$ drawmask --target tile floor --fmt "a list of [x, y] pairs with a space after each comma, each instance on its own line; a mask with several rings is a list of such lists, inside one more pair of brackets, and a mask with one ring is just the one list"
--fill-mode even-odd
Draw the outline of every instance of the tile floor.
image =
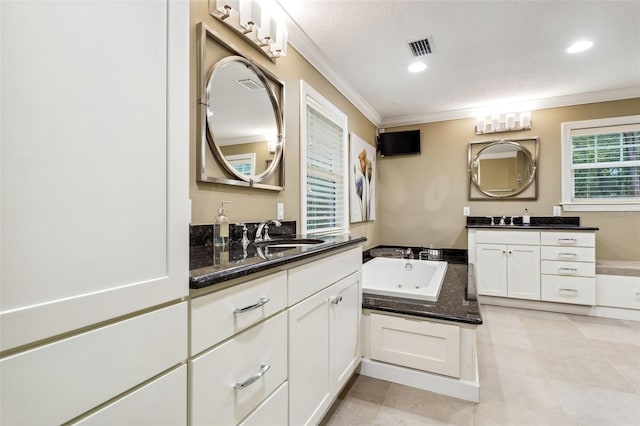
[[563, 425], [640, 426], [640, 322], [627, 321], [482, 305], [484, 324], [478, 328], [477, 334], [480, 377], [480, 403], [476, 404], [437, 394], [362, 376], [355, 376], [350, 382], [322, 421], [321, 425], [508, 425], [521, 426]]

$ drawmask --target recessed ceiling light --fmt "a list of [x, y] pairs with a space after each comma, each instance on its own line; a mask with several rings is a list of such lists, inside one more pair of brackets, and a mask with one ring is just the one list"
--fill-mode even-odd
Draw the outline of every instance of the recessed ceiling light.
[[410, 71], [415, 73], [423, 71], [427, 68], [427, 65], [425, 63], [418, 61], [414, 62], [408, 67], [409, 72]]
[[569, 53], [577, 53], [590, 49], [593, 45], [593, 41], [582, 40], [574, 43], [568, 47], [566, 51]]

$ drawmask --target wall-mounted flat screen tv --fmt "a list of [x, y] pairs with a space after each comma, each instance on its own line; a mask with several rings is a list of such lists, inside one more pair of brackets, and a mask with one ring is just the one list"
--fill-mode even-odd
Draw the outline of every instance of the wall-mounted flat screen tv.
[[382, 157], [405, 155], [413, 155], [420, 154], [420, 130], [409, 130], [411, 131], [388, 132], [380, 133], [378, 137], [378, 151]]

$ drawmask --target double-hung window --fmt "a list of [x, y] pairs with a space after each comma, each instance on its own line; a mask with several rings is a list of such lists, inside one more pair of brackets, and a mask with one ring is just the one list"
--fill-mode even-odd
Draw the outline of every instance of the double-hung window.
[[564, 209], [570, 211], [640, 210], [640, 116], [621, 117], [562, 123], [563, 169], [563, 181], [562, 196]]
[[347, 184], [348, 180], [347, 165], [348, 124], [346, 115], [338, 109], [307, 84], [301, 80], [301, 183], [302, 233], [307, 234], [327, 234], [348, 232], [348, 203]]

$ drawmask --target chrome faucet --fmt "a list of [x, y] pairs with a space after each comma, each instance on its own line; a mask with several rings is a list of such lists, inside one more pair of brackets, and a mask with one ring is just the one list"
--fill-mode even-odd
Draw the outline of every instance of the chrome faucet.
[[277, 228], [283, 224], [277, 220], [269, 220], [259, 224], [256, 231], [254, 242], [259, 242], [271, 240], [271, 238], [268, 233], [269, 225], [274, 224]]

